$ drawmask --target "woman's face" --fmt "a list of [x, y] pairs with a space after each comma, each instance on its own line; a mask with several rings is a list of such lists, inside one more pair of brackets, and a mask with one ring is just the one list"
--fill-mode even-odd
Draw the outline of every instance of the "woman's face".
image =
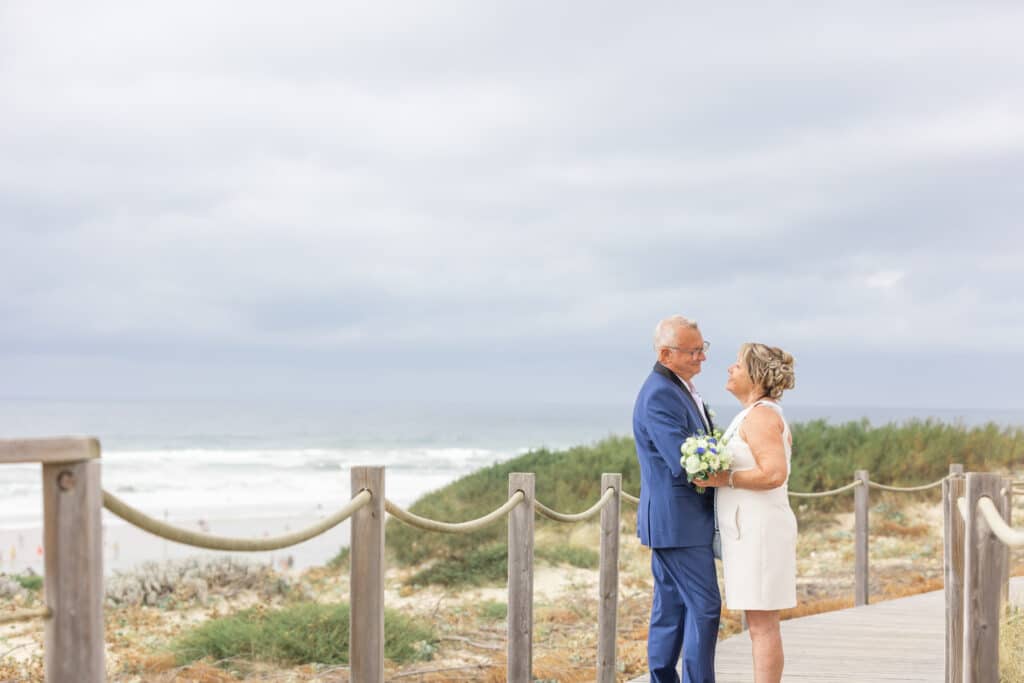
[[737, 360], [727, 369], [728, 377], [725, 388], [736, 397], [744, 397], [748, 395], [753, 388], [753, 383], [751, 379], [740, 354], [737, 354]]

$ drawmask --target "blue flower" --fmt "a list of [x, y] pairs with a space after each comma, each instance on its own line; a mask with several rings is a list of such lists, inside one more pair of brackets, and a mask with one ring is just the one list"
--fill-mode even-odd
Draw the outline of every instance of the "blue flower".
[[712, 448], [710, 449], [712, 454], [717, 454], [718, 452], [716, 448]]
[[706, 451], [707, 450], [703, 447], [698, 447], [695, 452], [699, 455], [703, 455]]

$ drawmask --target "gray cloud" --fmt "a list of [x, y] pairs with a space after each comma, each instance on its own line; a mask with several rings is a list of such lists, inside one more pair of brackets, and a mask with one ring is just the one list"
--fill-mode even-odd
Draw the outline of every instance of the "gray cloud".
[[[857, 11], [712, 7], [674, 3], [630, 7], [609, 3], [397, 3], [310, 3], [287, 10], [275, 3], [153, 5], [114, 2], [49, 10], [28, 2], [0, 8], [0, 294], [2, 395], [288, 392], [359, 395], [373, 385], [411, 382], [443, 394], [487, 393], [495, 383], [514, 395], [627, 402], [650, 359], [649, 333], [658, 317], [678, 311], [700, 318], [717, 351], [704, 374], [722, 373], [736, 344], [754, 337], [800, 351], [808, 358], [805, 401], [842, 403], [873, 398], [866, 375], [882, 373], [893, 405], [934, 397], [942, 372], [921, 372], [908, 387], [899, 373], [917, 358], [961, 357], [1000, 371], [962, 383], [984, 394], [986, 405], [1023, 405], [1010, 388], [1019, 384], [1024, 312], [1018, 298], [1024, 259], [1019, 182], [1024, 166], [1024, 54], [1017, 34], [1024, 11], [1013, 4], [858, 5]], [[834, 359], [855, 356], [861, 372], [843, 372]]]

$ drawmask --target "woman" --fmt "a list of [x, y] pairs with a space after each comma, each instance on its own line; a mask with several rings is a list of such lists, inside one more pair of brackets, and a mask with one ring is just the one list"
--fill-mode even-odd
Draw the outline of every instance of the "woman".
[[755, 683], [780, 683], [784, 661], [779, 622], [780, 610], [796, 606], [796, 521], [789, 504], [787, 482], [790, 468], [791, 434], [778, 402], [784, 391], [795, 386], [792, 356], [781, 349], [757, 343], [748, 343], [741, 346], [736, 363], [729, 368], [726, 389], [740, 401], [744, 408], [731, 423], [725, 434], [727, 448], [733, 459], [731, 470], [719, 473], [700, 485], [717, 487], [717, 518], [721, 536], [726, 605], [729, 609], [745, 611], [752, 644]]

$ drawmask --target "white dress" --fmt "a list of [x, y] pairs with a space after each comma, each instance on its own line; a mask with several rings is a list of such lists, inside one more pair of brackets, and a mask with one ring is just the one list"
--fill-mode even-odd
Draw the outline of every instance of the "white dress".
[[[791, 456], [790, 429], [783, 416], [784, 430], [782, 435], [787, 463], [787, 481], [775, 489], [758, 491], [724, 486], [717, 488], [717, 516], [721, 539], [726, 605], [730, 610], [776, 610], [794, 607], [796, 603], [796, 554], [797, 524], [788, 499], [788, 481]], [[727, 439], [726, 448], [733, 458], [732, 469], [736, 471], [755, 469], [756, 464], [749, 446], [740, 435], [740, 426], [751, 409], [757, 405], [769, 405], [782, 416], [782, 407], [771, 401], [758, 401], [738, 414], [724, 434]]]

